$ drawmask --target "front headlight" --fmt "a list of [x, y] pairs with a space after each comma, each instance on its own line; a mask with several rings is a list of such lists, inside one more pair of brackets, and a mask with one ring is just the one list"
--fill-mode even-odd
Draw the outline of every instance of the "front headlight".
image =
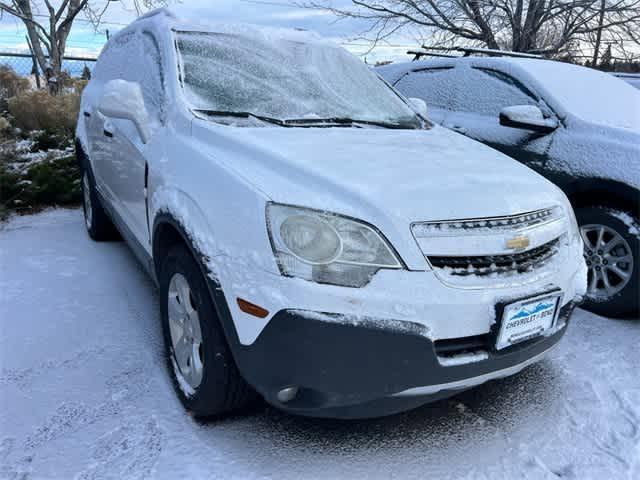
[[367, 284], [375, 273], [381, 269], [402, 269], [402, 264], [386, 240], [372, 227], [362, 222], [335, 214], [303, 208], [270, 203], [267, 207], [267, 226], [275, 256], [282, 274], [288, 276], [298, 277], [315, 282], [354, 287], [361, 287]]

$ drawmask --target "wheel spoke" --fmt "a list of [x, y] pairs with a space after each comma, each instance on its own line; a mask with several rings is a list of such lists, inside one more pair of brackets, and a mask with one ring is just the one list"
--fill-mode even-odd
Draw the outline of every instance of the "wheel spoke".
[[188, 359], [190, 358], [192, 351], [192, 344], [188, 341], [186, 336], [183, 335], [176, 343], [174, 350], [175, 357], [179, 367], [182, 373], [186, 375], [186, 371], [188, 368]]
[[616, 235], [616, 236], [612, 237], [604, 246], [603, 250], [605, 254], [605, 255], [610, 254], [612, 250], [623, 242], [624, 240], [620, 237]]
[[589, 292], [594, 293], [596, 292], [597, 282], [598, 284], [599, 275], [597, 271], [594, 270], [596, 269], [591, 269], [592, 276], [591, 277], [591, 281], [589, 287]]
[[610, 281], [606, 271], [602, 271], [601, 273], [601, 277], [603, 281], [605, 290], [608, 292], [612, 289]]
[[633, 256], [629, 253], [627, 253], [621, 256], [617, 256], [609, 255], [605, 256], [608, 260], [616, 264], [621, 263], [629, 263], [633, 260]]
[[168, 302], [168, 312], [170, 320], [173, 319], [178, 320], [182, 323], [185, 313], [186, 313], [183, 307], [178, 301], [175, 294], [173, 294], [170, 291]]
[[586, 249], [593, 250], [595, 249], [595, 247], [591, 241], [588, 234], [593, 230], [591, 229], [586, 227], [582, 227], [581, 231], [581, 235]]
[[201, 382], [203, 369], [203, 365], [199, 353], [199, 348], [197, 348], [197, 345], [194, 345], [192, 349], [192, 355], [190, 359], [190, 366], [192, 385], [197, 385]]
[[181, 276], [179, 281], [177, 283], [178, 292], [181, 305], [184, 307], [185, 311], [190, 316], [194, 310], [191, 301], [191, 291], [189, 285], [184, 277]]
[[596, 248], [600, 248], [601, 247], [603, 243], [603, 239], [605, 231], [604, 227], [601, 226], [599, 229], [596, 244]]
[[620, 279], [624, 280], [629, 278], [630, 276], [630, 272], [625, 271], [621, 269], [616, 265], [611, 265], [613, 266], [609, 267], [609, 271], [611, 271], [615, 273]]
[[199, 344], [202, 343], [202, 335], [200, 325], [199, 316], [196, 310], [189, 316], [192, 328], [192, 335], [195, 343]]

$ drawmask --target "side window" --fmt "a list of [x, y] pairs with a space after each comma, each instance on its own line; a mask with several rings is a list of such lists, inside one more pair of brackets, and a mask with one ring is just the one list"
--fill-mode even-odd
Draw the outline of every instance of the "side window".
[[428, 68], [410, 72], [401, 78], [394, 86], [406, 97], [415, 97], [423, 99], [429, 107], [450, 110], [452, 109], [454, 98], [454, 93], [450, 83], [455, 69], [452, 67], [440, 67], [436, 68]]
[[165, 117], [165, 101], [164, 78], [159, 47], [155, 39], [150, 33], [144, 32], [142, 35], [142, 63], [138, 69], [139, 75], [138, 82], [141, 86], [146, 107], [151, 117], [161, 121], [163, 124]]
[[523, 84], [512, 77], [496, 70], [472, 67], [464, 70], [464, 74], [459, 77], [456, 87], [457, 91], [455, 106], [455, 110], [493, 116], [497, 116], [502, 109], [509, 106], [522, 105], [537, 105], [538, 101], [533, 94]]

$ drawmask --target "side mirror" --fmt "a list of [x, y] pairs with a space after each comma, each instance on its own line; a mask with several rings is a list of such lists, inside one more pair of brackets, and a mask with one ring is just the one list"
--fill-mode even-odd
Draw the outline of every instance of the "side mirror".
[[424, 118], [427, 119], [428, 110], [427, 105], [425, 101], [419, 98], [408, 98], [409, 104], [415, 112]]
[[132, 121], [136, 127], [141, 139], [143, 143], [147, 143], [150, 137], [148, 127], [149, 119], [147, 111], [145, 107], [142, 92], [139, 84], [134, 82], [129, 82], [124, 80], [116, 79], [106, 83], [98, 105], [98, 111], [108, 117], [124, 119]]
[[539, 107], [532, 105], [519, 105], [503, 108], [499, 115], [500, 125], [515, 128], [529, 130], [541, 133], [550, 133], [559, 127], [557, 120], [544, 118], [543, 112]]

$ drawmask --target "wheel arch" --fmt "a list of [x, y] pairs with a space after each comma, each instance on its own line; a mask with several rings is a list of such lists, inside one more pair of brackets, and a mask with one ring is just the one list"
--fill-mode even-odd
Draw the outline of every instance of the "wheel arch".
[[599, 178], [582, 178], [576, 180], [569, 184], [565, 191], [573, 207], [576, 208], [601, 205], [630, 212], [637, 218], [640, 216], [640, 191], [632, 186], [618, 181]]
[[84, 170], [89, 162], [89, 159], [82, 141], [79, 137], [75, 137], [75, 150], [76, 160], [81, 171]]
[[221, 286], [216, 275], [208, 266], [210, 257], [205, 253], [201, 251], [183, 223], [177, 216], [168, 211], [162, 211], [154, 217], [152, 232], [152, 248], [153, 264], [156, 278], [159, 285], [160, 279], [160, 271], [162, 259], [174, 245], [182, 245], [186, 247], [198, 265], [207, 285], [219, 319], [237, 365], [239, 360], [237, 352], [240, 344], [239, 339], [231, 313]]

